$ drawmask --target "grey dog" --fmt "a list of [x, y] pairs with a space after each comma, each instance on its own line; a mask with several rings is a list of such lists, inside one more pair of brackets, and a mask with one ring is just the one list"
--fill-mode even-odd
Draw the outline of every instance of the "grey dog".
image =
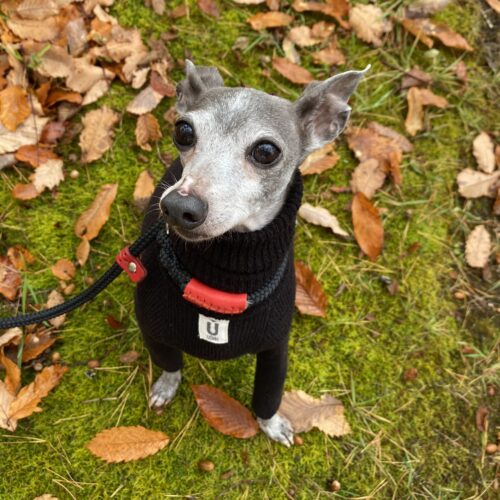
[[154, 193], [143, 227], [144, 232], [162, 216], [165, 220], [165, 234], [140, 257], [148, 272], [147, 278], [139, 284], [136, 294], [136, 313], [143, 337], [153, 360], [164, 371], [151, 388], [150, 407], [160, 408], [170, 402], [177, 391], [181, 378], [182, 353], [213, 360], [233, 358], [250, 352], [257, 355], [257, 363], [252, 404], [261, 428], [268, 437], [289, 447], [293, 442], [293, 430], [288, 420], [278, 413], [286, 375], [288, 338], [293, 310], [295, 286], [293, 266], [293, 238], [296, 212], [300, 203], [302, 185], [298, 168], [308, 154], [333, 141], [345, 127], [352, 109], [346, 103], [367, 70], [345, 72], [321, 82], [315, 81], [308, 85], [296, 103], [250, 88], [227, 88], [216, 68], [195, 66], [189, 59], [186, 63], [186, 77], [177, 87], [177, 110], [180, 116], [175, 125], [174, 140], [181, 156], [166, 173]]

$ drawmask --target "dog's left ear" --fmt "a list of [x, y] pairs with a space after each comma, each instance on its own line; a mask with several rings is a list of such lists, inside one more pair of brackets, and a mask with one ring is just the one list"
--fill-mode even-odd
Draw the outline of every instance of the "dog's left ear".
[[307, 86], [303, 94], [295, 104], [296, 111], [300, 126], [304, 135], [304, 144], [306, 152], [311, 152], [333, 141], [342, 131], [347, 123], [351, 109], [347, 102], [349, 98], [356, 88], [358, 84], [370, 67], [370, 65], [362, 71], [348, 71], [332, 77], [322, 82], [313, 82]]
[[225, 86], [220, 74], [215, 67], [195, 66], [188, 58], [185, 62], [185, 70], [186, 78], [179, 83], [176, 88], [177, 96], [177, 103], [176, 107], [179, 112], [184, 112], [190, 109], [199, 97], [207, 90], [214, 87]]

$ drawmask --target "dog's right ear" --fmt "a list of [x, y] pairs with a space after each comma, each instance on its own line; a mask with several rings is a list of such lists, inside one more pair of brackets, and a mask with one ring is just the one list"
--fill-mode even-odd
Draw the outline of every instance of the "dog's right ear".
[[189, 110], [200, 96], [207, 90], [211, 88], [225, 86], [219, 71], [215, 67], [195, 66], [190, 60], [186, 59], [185, 64], [185, 68], [186, 78], [179, 83], [176, 88], [177, 96], [177, 102], [176, 107], [178, 112], [185, 112]]

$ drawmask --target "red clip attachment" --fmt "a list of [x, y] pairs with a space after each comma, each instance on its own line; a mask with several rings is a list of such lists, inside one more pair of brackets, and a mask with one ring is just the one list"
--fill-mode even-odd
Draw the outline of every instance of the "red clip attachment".
[[147, 275], [147, 271], [139, 258], [135, 257], [131, 254], [128, 246], [123, 248], [117, 256], [116, 259], [117, 264], [124, 270], [132, 281], [132, 282], [137, 283], [143, 280]]
[[184, 289], [183, 297], [192, 303], [206, 309], [216, 312], [230, 314], [234, 314], [241, 313], [247, 309], [247, 294], [243, 293], [239, 294], [226, 292], [212, 288], [200, 282], [193, 277]]

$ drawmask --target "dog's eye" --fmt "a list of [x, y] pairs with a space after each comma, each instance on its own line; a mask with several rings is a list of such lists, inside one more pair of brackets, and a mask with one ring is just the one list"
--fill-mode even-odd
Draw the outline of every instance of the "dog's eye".
[[195, 136], [193, 127], [189, 123], [185, 121], [180, 121], [175, 124], [174, 139], [177, 146], [184, 147], [188, 147], [193, 145], [195, 141]]
[[264, 165], [269, 165], [276, 161], [276, 160], [281, 154], [281, 150], [277, 146], [270, 142], [259, 142], [253, 149], [251, 154], [253, 159], [258, 163]]

